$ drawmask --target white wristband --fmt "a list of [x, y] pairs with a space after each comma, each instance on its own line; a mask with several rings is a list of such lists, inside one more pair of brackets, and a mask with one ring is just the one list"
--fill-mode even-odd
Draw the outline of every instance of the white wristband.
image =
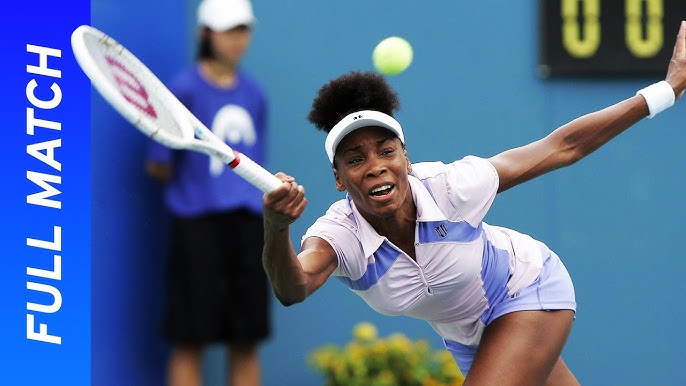
[[657, 83], [653, 84], [638, 91], [635, 95], [642, 95], [646, 101], [648, 106], [649, 112], [648, 118], [652, 118], [659, 113], [672, 106], [675, 101], [675, 94], [670, 84], [664, 80]]

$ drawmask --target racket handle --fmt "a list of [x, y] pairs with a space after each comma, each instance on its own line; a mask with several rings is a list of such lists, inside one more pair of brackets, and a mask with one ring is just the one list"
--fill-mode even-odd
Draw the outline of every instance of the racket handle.
[[231, 169], [243, 178], [265, 193], [269, 193], [281, 186], [282, 181], [244, 154], [234, 151], [235, 159], [230, 163], [228, 165]]

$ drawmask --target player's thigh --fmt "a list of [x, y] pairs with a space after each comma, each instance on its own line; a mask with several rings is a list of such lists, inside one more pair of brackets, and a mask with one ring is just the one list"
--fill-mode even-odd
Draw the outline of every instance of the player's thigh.
[[500, 316], [485, 329], [471, 368], [464, 385], [541, 385], [545, 384], [558, 359], [571, 329], [574, 316], [574, 312], [570, 310], [558, 310], [554, 311], [519, 311]]
[[560, 356], [546, 382], [546, 386], [579, 386], [580, 384], [569, 368], [566, 365], [562, 358]]

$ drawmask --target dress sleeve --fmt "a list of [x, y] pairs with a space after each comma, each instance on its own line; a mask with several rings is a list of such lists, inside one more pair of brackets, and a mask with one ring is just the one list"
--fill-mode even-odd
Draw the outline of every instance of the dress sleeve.
[[483, 220], [491, 206], [497, 193], [499, 181], [497, 172], [494, 166], [486, 159], [474, 156], [467, 156], [446, 166], [445, 170], [448, 198], [457, 213], [466, 221], [475, 227]]
[[366, 269], [366, 261], [360, 241], [357, 235], [357, 228], [351, 220], [346, 216], [337, 211], [334, 204], [325, 215], [317, 219], [314, 224], [310, 226], [302, 238], [301, 244], [309, 237], [318, 237], [329, 243], [336, 253], [338, 260], [338, 265], [332, 274], [334, 276], [345, 276], [357, 281], [364, 273]]

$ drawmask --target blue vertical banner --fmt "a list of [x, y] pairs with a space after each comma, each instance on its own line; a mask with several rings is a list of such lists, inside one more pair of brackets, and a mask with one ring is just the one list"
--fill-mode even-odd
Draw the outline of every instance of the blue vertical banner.
[[3, 55], [1, 62], [3, 134], [1, 156], [2, 254], [0, 273], [0, 341], [4, 342], [0, 355], [0, 385], [91, 385], [91, 318], [90, 239], [90, 83], [75, 61], [70, 44], [71, 32], [78, 26], [90, 22], [90, 0], [31, 0], [13, 3], [3, 17], [1, 46]]

